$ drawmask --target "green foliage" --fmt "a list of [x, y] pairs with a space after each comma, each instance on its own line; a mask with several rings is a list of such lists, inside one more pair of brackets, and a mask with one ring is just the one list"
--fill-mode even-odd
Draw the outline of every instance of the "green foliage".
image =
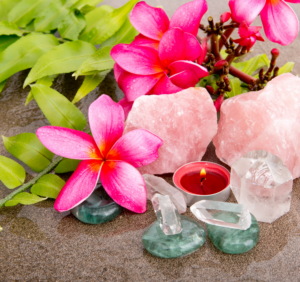
[[82, 112], [64, 96], [55, 90], [51, 88], [41, 84], [36, 84], [31, 86], [33, 96], [35, 100], [46, 117], [52, 126], [59, 126], [79, 130], [83, 130], [86, 125], [86, 120]]
[[65, 173], [75, 171], [80, 162], [80, 160], [66, 159], [66, 158], [62, 160], [55, 169], [55, 173]]
[[6, 137], [2, 136], [3, 142], [5, 147], [7, 151], [30, 167], [33, 171], [40, 172], [46, 168], [51, 162], [54, 155], [53, 153], [46, 149], [43, 145], [39, 140], [35, 134], [31, 133], [22, 133], [12, 137]]
[[4, 80], [4, 81], [0, 83], [0, 94], [4, 88], [7, 81], [8, 80]]
[[22, 193], [17, 194], [14, 198], [6, 202], [5, 205], [7, 207], [15, 206], [20, 203], [21, 204], [26, 205], [30, 205], [35, 204], [42, 201], [46, 200], [48, 198], [42, 198], [34, 194], [31, 194], [26, 192], [22, 192]]
[[22, 0], [3, 0], [1, 1], [0, 2], [0, 21], [7, 20], [7, 16], [9, 12], [10, 11]]
[[25, 179], [26, 173], [24, 168], [19, 164], [13, 160], [6, 157], [0, 155], [0, 179], [7, 188], [12, 189], [17, 187], [23, 184]]
[[227, 93], [227, 97], [229, 98], [233, 97], [242, 93], [241, 82], [238, 78], [235, 77], [230, 79], [230, 86], [232, 90], [232, 91]]
[[59, 176], [52, 174], [48, 174], [43, 176], [37, 181], [37, 183], [33, 185], [31, 189], [31, 193], [43, 197], [56, 199], [59, 193], [65, 184], [65, 181], [60, 178]]
[[13, 35], [22, 36], [23, 32], [20, 30], [16, 24], [7, 21], [3, 21], [1, 22], [0, 23], [0, 35]]
[[15, 35], [13, 35], [7, 36], [4, 35], [0, 36], [0, 53], [4, 50], [9, 46], [19, 39], [19, 37]]
[[244, 62], [234, 63], [232, 63], [232, 65], [245, 73], [249, 75], [253, 75], [254, 72], [264, 67], [268, 67], [270, 63], [270, 62], [266, 54], [261, 54], [263, 55], [259, 55]]
[[292, 72], [293, 69], [295, 64], [294, 62], [290, 62], [286, 63], [283, 67], [281, 67], [278, 74], [280, 75], [285, 73], [289, 73]]

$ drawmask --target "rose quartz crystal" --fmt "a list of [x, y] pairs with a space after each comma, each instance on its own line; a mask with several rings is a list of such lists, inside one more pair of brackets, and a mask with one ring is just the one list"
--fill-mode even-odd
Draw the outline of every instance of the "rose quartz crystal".
[[291, 74], [283, 74], [269, 82], [265, 89], [257, 92], [251, 92], [234, 97], [227, 100], [222, 104], [218, 132], [213, 141], [216, 148], [216, 153], [219, 158], [230, 166], [241, 157], [250, 151], [259, 150], [265, 150], [281, 158], [292, 174], [294, 178], [300, 177], [300, 90], [300, 79]]
[[139, 97], [135, 102], [126, 122], [125, 133], [138, 128], [146, 129], [160, 137], [164, 142], [159, 151], [159, 158], [152, 163], [139, 169], [141, 173], [156, 174], [173, 173], [180, 167], [187, 163], [201, 160], [209, 144], [217, 131], [217, 114], [211, 98], [205, 88], [190, 88], [174, 94], [162, 95], [148, 95]]

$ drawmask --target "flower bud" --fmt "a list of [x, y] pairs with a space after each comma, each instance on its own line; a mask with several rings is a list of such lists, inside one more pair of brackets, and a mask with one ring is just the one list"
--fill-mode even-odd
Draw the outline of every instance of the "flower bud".
[[272, 57], [277, 58], [280, 54], [279, 50], [276, 48], [274, 48], [274, 50], [273, 48], [271, 52], [272, 56]]
[[223, 13], [220, 17], [220, 21], [223, 23], [227, 22], [231, 17], [231, 13], [230, 12], [227, 12]]

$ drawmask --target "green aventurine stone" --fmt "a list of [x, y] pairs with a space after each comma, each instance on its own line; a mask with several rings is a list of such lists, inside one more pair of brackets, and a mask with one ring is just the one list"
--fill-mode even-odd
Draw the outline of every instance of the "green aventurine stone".
[[[252, 219], [250, 228], [246, 230], [240, 230], [228, 228], [207, 224], [207, 230], [209, 237], [213, 243], [215, 247], [225, 253], [234, 254], [239, 254], [244, 253], [250, 251], [254, 247], [255, 247], [259, 239], [260, 231], [258, 223], [254, 216], [251, 213], [251, 219]], [[227, 221], [233, 223], [238, 223], [239, 218], [236, 214], [221, 212], [213, 215], [214, 218]]]
[[94, 224], [98, 224], [107, 222], [112, 220], [118, 216], [122, 212], [123, 208], [113, 201], [107, 194], [101, 185], [99, 185], [96, 190], [92, 193], [90, 197], [79, 205], [71, 210], [71, 212], [76, 218], [85, 223]]
[[180, 234], [174, 235], [165, 235], [161, 229], [158, 221], [155, 222], [146, 229], [143, 236], [143, 243], [147, 251], [156, 256], [164, 258], [173, 258], [183, 256], [195, 251], [203, 245], [205, 241], [206, 235], [204, 230], [198, 223], [187, 217], [181, 215], [181, 221], [183, 230]]

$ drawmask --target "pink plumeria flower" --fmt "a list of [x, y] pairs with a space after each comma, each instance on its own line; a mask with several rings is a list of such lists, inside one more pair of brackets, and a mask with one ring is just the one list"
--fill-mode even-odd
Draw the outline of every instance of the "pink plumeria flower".
[[246, 47], [247, 47], [247, 51], [249, 52], [252, 47], [253, 47], [257, 40], [261, 41], [265, 41], [264, 40], [259, 31], [263, 27], [253, 26], [249, 27], [247, 23], [245, 21], [240, 25], [239, 30], [239, 34], [241, 38], [236, 40], [233, 40], [234, 42]]
[[93, 137], [83, 132], [71, 129], [53, 126], [48, 126], [42, 127], [37, 130], [37, 136], [44, 146], [54, 153], [63, 157], [73, 159], [82, 160], [70, 179], [68, 180], [55, 201], [54, 208], [60, 212], [69, 210], [80, 204], [90, 196], [100, 178], [102, 185], [110, 197], [121, 206], [137, 213], [142, 213], [146, 211], [147, 193], [145, 183], [143, 178], [136, 168], [150, 163], [158, 158], [158, 149], [163, 143], [161, 139], [148, 131], [140, 129], [135, 130], [123, 135], [124, 125], [124, 111], [120, 105], [112, 101], [108, 95], [103, 95], [92, 103], [89, 108], [89, 122]]
[[244, 21], [249, 25], [254, 21], [260, 13], [261, 18], [267, 38], [273, 42], [278, 43], [282, 45], [287, 45], [293, 42], [297, 36], [299, 31], [299, 23], [297, 15], [294, 11], [286, 2], [296, 3], [300, 3], [300, 0], [230, 0], [229, 4], [231, 11], [233, 20], [240, 23]]

